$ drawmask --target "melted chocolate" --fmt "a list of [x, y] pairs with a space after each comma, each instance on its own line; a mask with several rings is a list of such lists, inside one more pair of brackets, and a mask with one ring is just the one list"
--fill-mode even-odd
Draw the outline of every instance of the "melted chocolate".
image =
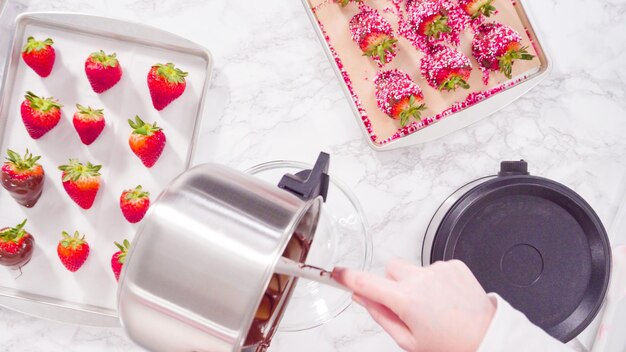
[[44, 182], [44, 176], [31, 176], [23, 180], [16, 180], [11, 178], [10, 176], [3, 172], [0, 177], [3, 186], [19, 204], [29, 208], [34, 206], [41, 196]]
[[[0, 248], [0, 264], [8, 267], [12, 269], [18, 269], [27, 264], [30, 260], [34, 251], [35, 243], [34, 237], [27, 233], [22, 239], [19, 250], [14, 253], [10, 253]], [[8, 228], [3, 228], [5, 229], [0, 229], [0, 233], [1, 232]]]
[[[274, 316], [281, 313], [287, 307], [284, 303], [277, 312], [277, 309], [284, 295], [291, 277], [275, 274], [271, 277], [270, 283], [258, 308], [244, 344], [245, 347], [256, 346], [255, 351], [264, 351], [269, 347], [270, 341], [276, 327], [275, 324], [268, 330], [268, 324]], [[283, 253], [283, 256], [298, 262], [303, 262], [310, 248], [310, 240], [305, 239], [303, 235], [295, 233], [288, 243], [287, 247]]]

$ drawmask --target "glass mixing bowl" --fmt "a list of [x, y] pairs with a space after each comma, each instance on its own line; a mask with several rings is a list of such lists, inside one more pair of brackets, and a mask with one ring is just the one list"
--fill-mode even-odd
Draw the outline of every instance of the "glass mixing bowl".
[[[323, 206], [317, 230], [306, 263], [307, 264], [331, 270], [335, 267], [345, 267], [360, 270], [368, 270], [371, 264], [372, 248], [372, 240], [368, 232], [362, 209], [358, 201], [351, 191], [331, 174], [327, 200]], [[279, 326], [279, 331], [300, 331], [310, 329], [322, 325], [342, 313], [351, 304], [351, 293], [304, 279], [299, 279], [298, 283]], [[277, 184], [285, 173], [294, 174], [305, 169], [312, 169], [312, 165], [293, 161], [272, 161], [255, 166], [245, 171], [265, 181]]]

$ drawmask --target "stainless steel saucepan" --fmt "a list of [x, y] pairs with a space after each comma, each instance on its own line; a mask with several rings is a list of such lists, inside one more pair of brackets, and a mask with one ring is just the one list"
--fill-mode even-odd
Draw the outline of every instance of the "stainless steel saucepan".
[[313, 169], [285, 175], [277, 187], [259, 180], [252, 176], [217, 164], [206, 164], [194, 167], [174, 180], [153, 205], [137, 232], [122, 272], [118, 294], [118, 309], [122, 324], [129, 337], [137, 344], [152, 351], [205, 351], [209, 352], [262, 351], [268, 347], [295, 285], [297, 279], [275, 274], [275, 267], [281, 256], [303, 263], [314, 236], [328, 187], [328, 154], [322, 153]]

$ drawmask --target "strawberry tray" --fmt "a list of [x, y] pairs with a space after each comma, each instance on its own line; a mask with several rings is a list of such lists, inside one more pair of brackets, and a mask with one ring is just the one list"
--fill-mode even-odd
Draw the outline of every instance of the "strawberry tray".
[[[205, 48], [176, 35], [146, 25], [90, 15], [63, 13], [23, 13], [16, 20], [12, 48], [7, 59], [0, 105], [0, 149], [4, 155], [9, 148], [22, 155], [26, 149], [42, 157], [39, 161], [45, 172], [43, 193], [37, 204], [31, 208], [20, 206], [5, 189], [0, 189], [0, 227], [13, 226], [28, 218], [26, 228], [35, 238], [36, 246], [31, 260], [20, 271], [0, 268], [0, 305], [36, 316], [59, 321], [98, 326], [119, 326], [116, 310], [117, 284], [111, 269], [111, 258], [116, 249], [113, 241], [131, 240], [139, 223], [133, 224], [126, 221], [120, 210], [120, 196], [123, 190], [142, 185], [153, 201], [171, 179], [190, 167], [212, 70], [212, 57]], [[67, 164], [69, 158], [101, 165], [101, 185], [92, 208], [84, 210], [71, 200], [62, 185], [60, 165]], [[20, 106], [27, 90], [40, 96], [56, 98], [63, 105], [60, 122], [40, 139], [31, 139], [20, 116]], [[152, 64], [171, 62], [188, 73], [185, 92], [160, 112], [153, 107], [147, 83], [147, 76]], [[136, 115], [151, 123], [156, 121], [166, 135], [166, 144], [160, 157], [152, 168], [146, 168], [129, 147], [129, 136], [132, 130], [127, 121]], [[122, 79], [112, 88], [101, 94], [94, 93], [85, 74], [85, 61], [90, 54], [100, 50], [116, 54], [123, 71]], [[53, 37], [56, 59], [52, 72], [47, 78], [41, 78], [22, 60], [21, 51], [29, 36], [43, 39]], [[85, 235], [91, 250], [88, 258], [82, 267], [74, 273], [67, 270], [57, 256], [57, 247], [63, 230], [73, 234], [75, 230]], [[77, 104], [105, 110], [106, 127], [92, 145], [82, 144], [71, 122]]]
[[[525, 93], [544, 79], [551, 69], [551, 62], [545, 51], [528, 15], [524, 4], [526, 0], [493, 0], [489, 3], [498, 10], [494, 13], [474, 19], [460, 7], [466, 0], [301, 0], [350, 104], [357, 121], [372, 149], [383, 151], [428, 142], [472, 124], [504, 107]], [[500, 72], [491, 72], [488, 84], [483, 83], [479, 62], [472, 54], [472, 43], [474, 36], [481, 24], [492, 22], [502, 24], [511, 28], [519, 34], [523, 46], [533, 58], [515, 61], [510, 79]], [[390, 118], [377, 103], [375, 82], [377, 75], [383, 71], [396, 69], [407, 74], [412, 81], [420, 87], [426, 107], [421, 113], [421, 120], [411, 118], [404, 127], [398, 120]], [[435, 44], [439, 44], [465, 55], [472, 67], [471, 74], [466, 79], [470, 89], [459, 88], [449, 91], [439, 91], [436, 86], [430, 86], [420, 71], [420, 61]], [[423, 26], [414, 16], [424, 9], [425, 16], [432, 6], [441, 6], [440, 15], [446, 17], [452, 29], [450, 33], [442, 32], [441, 41], [426, 45], [417, 33]], [[373, 58], [364, 54], [368, 49], [359, 46], [353, 37], [381, 31], [397, 41], [393, 46], [395, 53], [380, 67]], [[356, 29], [349, 23], [364, 12], [374, 12], [378, 15], [360, 18], [369, 18], [369, 25], [364, 19]], [[419, 11], [409, 12], [409, 3]], [[381, 53], [372, 49], [369, 54], [376, 56]], [[429, 17], [423, 17], [420, 21], [427, 21]]]

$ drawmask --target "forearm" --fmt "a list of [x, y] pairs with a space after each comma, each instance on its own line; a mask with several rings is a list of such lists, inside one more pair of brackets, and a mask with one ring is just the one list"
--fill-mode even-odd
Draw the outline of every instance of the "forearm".
[[530, 322], [525, 315], [515, 309], [507, 302], [496, 294], [490, 293], [489, 297], [496, 306], [496, 312], [479, 348], [478, 352], [507, 351], [540, 351], [563, 352], [569, 352], [574, 351], [567, 346], [549, 335], [540, 328]]

